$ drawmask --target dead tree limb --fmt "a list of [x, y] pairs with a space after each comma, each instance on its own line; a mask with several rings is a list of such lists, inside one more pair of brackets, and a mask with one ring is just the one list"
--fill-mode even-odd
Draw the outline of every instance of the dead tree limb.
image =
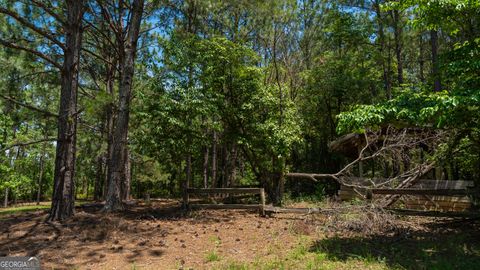
[[[363, 139], [356, 136], [349, 136], [356, 140], [362, 140], [362, 146], [354, 160], [346, 165], [336, 173], [328, 174], [306, 173], [288, 173], [287, 177], [309, 179], [317, 182], [322, 179], [333, 179], [342, 185], [351, 188], [362, 197], [366, 197], [364, 193], [373, 188], [394, 188], [398, 189], [411, 187], [414, 184], [424, 175], [435, 167], [435, 160], [429, 160], [425, 161], [418, 158], [420, 149], [427, 149], [428, 153], [433, 154], [439, 145], [444, 142], [449, 138], [449, 134], [445, 131], [422, 129], [399, 129], [389, 126], [384, 129], [375, 132], [371, 131], [365, 132]], [[409, 165], [397, 170], [392, 176], [379, 183], [373, 179], [365, 178], [363, 182], [355, 182], [354, 177], [355, 174], [353, 169], [362, 162], [376, 159], [385, 160], [389, 160], [397, 166], [401, 166], [406, 160]], [[384, 198], [379, 202], [381, 206], [386, 207], [398, 200], [399, 195], [392, 195]], [[354, 142], [347, 145], [359, 145]], [[416, 162], [411, 161], [417, 156]]]
[[2, 152], [10, 149], [16, 147], [22, 147], [31, 145], [44, 142], [53, 141], [57, 141], [57, 139], [55, 138], [45, 138], [39, 140], [27, 142], [21, 142], [10, 145], [1, 149], [0, 148], [0, 152]]

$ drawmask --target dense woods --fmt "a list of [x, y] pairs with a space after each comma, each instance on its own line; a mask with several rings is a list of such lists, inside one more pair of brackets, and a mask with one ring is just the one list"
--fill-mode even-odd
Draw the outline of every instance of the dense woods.
[[[335, 173], [349, 163], [349, 158], [332, 151], [328, 143], [347, 133], [382, 130], [388, 126], [418, 129], [445, 134], [426, 159], [434, 160], [440, 168], [436, 178], [473, 180], [480, 184], [480, 2], [473, 0], [393, 1], [373, 0], [357, 1], [273, 0], [267, 1], [227, 0], [148, 0], [20, 1], [0, 0], [0, 192], [5, 206], [17, 201], [52, 200], [50, 219], [61, 220], [73, 216], [75, 199], [105, 200], [105, 211], [122, 210], [125, 199], [145, 197], [182, 197], [182, 187], [215, 187], [260, 186], [265, 188], [270, 202], [280, 204], [284, 195], [287, 172]], [[316, 186], [310, 192], [321, 192], [323, 186]], [[375, 165], [363, 170], [374, 174]], [[376, 171], [389, 171], [386, 165]]]

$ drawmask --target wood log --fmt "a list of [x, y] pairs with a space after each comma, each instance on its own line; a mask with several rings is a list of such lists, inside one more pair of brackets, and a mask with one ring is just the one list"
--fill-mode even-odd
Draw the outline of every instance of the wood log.
[[476, 219], [480, 218], [480, 213], [476, 212], [451, 212], [429, 211], [409, 210], [407, 209], [386, 209], [389, 211], [394, 214], [400, 215], [419, 216], [441, 217], [453, 217], [468, 218], [472, 218]]
[[257, 210], [261, 208], [261, 205], [257, 204], [191, 204], [188, 206], [192, 209], [219, 209], [217, 210], [224, 209], [248, 209]]
[[269, 206], [266, 206], [265, 208], [265, 212], [270, 213], [285, 213], [304, 214], [309, 214], [320, 213], [322, 209], [318, 208], [285, 208]]
[[370, 190], [373, 194], [392, 195], [390, 194], [403, 195], [433, 195], [446, 196], [461, 195], [463, 196], [473, 194], [473, 192], [469, 190], [463, 189], [416, 189], [412, 188], [398, 189], [383, 189], [375, 188]]
[[227, 194], [247, 194], [245, 193], [254, 194], [261, 194], [261, 188], [216, 188], [200, 189], [188, 188], [186, 193], [193, 194], [222, 194], [220, 193]]

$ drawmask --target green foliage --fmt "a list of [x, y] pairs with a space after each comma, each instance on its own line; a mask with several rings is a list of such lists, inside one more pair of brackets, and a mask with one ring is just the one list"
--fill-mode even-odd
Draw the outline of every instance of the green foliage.
[[358, 105], [354, 107], [352, 111], [342, 113], [338, 115], [339, 124], [336, 130], [341, 134], [349, 132], [362, 132], [367, 128], [378, 128], [390, 124], [400, 127], [411, 126], [443, 128], [465, 128], [478, 126], [479, 121], [477, 113], [479, 109], [480, 103], [479, 95], [463, 96], [453, 95], [447, 92], [433, 93], [419, 92], [408, 90], [402, 93], [397, 97], [384, 103], [373, 105]]

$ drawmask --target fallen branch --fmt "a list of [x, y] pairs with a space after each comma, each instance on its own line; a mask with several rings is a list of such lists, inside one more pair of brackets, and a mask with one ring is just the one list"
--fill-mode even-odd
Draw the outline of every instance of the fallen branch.
[[34, 111], [39, 112], [43, 114], [48, 117], [58, 117], [58, 115], [54, 113], [36, 107], [32, 105], [23, 103], [18, 101], [11, 97], [5, 96], [1, 94], [0, 93], [0, 97], [8, 101], [12, 102], [16, 104]]
[[26, 142], [22, 142], [13, 144], [8, 146], [1, 149], [0, 150], [2, 152], [10, 149], [16, 147], [22, 147], [31, 145], [39, 143], [53, 141], [57, 141], [57, 138], [45, 138], [43, 139], [34, 141]]

